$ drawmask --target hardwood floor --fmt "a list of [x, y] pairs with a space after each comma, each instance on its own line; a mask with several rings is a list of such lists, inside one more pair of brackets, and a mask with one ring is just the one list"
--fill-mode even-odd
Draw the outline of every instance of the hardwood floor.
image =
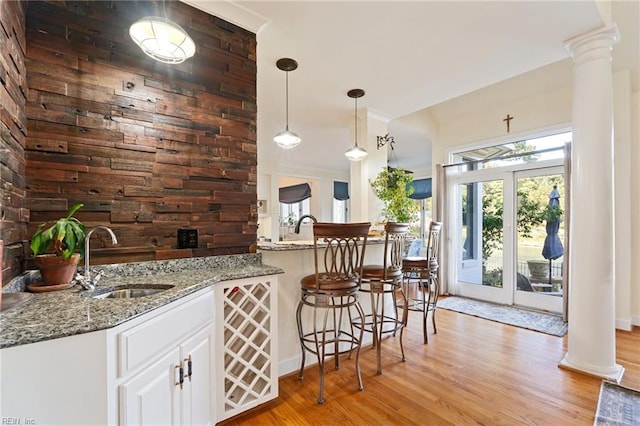
[[[383, 341], [383, 375], [376, 375], [375, 351], [371, 347], [363, 348], [361, 355], [361, 367], [365, 390], [358, 392], [353, 361], [345, 358], [339, 371], [329, 368], [326, 375], [325, 405], [316, 404], [318, 381], [317, 366], [307, 367], [303, 381], [297, 380], [297, 373], [280, 379], [279, 398], [240, 416], [224, 421], [221, 425], [303, 425], [307, 424], [378, 425], [593, 425], [601, 379], [559, 368], [558, 364], [566, 352], [567, 337], [561, 338], [497, 323], [439, 308], [437, 315], [438, 335], [430, 332], [428, 345], [423, 345], [419, 313], [411, 312], [404, 339], [407, 362], [401, 362], [397, 338], [390, 337]], [[640, 328], [632, 332], [616, 331], [618, 362], [626, 368], [621, 384], [640, 389]]]

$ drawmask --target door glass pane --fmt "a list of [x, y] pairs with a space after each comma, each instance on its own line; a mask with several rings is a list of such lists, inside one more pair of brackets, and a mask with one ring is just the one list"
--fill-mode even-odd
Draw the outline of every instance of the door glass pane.
[[461, 243], [461, 251], [460, 262], [458, 266], [458, 277], [461, 282], [502, 288], [503, 252], [503, 180], [498, 180], [460, 184], [458, 188], [459, 199], [458, 206], [459, 219], [461, 224], [458, 239]]
[[562, 297], [562, 292], [564, 224], [563, 218], [564, 212], [564, 182], [562, 174], [549, 175], [517, 178], [517, 253], [516, 257], [517, 267], [517, 290], [522, 291], [534, 292], [544, 295]]

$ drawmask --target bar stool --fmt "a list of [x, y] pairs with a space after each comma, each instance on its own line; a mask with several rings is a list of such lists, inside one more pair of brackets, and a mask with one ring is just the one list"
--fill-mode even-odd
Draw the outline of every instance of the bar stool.
[[[402, 337], [407, 321], [408, 311], [402, 308], [402, 315], [399, 314], [399, 308], [408, 304], [403, 288], [403, 267], [402, 263], [406, 236], [409, 229], [409, 224], [389, 222], [385, 224], [385, 239], [383, 265], [364, 265], [362, 284], [360, 291], [364, 293], [370, 293], [372, 313], [365, 316], [365, 331], [373, 333], [373, 345], [377, 352], [377, 374], [382, 374], [381, 361], [381, 342], [383, 335], [391, 333], [395, 336], [398, 329], [402, 361], [405, 361]], [[392, 312], [387, 312], [387, 305], [390, 301], [392, 305]], [[398, 295], [402, 304], [398, 305]]]
[[423, 312], [423, 330], [424, 344], [428, 343], [427, 330], [427, 321], [428, 313], [431, 312], [434, 334], [437, 334], [435, 314], [440, 288], [438, 274], [439, 265], [438, 260], [440, 237], [440, 233], [442, 226], [442, 222], [431, 222], [429, 229], [426, 257], [405, 257], [402, 261], [404, 276], [405, 293], [409, 295], [409, 286], [412, 281], [417, 281], [417, 290], [422, 296], [418, 298], [412, 298], [407, 305], [407, 309], [412, 310]]
[[[315, 273], [301, 278], [301, 298], [296, 311], [296, 318], [302, 353], [302, 360], [298, 379], [303, 380], [306, 350], [317, 356], [319, 371], [319, 391], [317, 401], [320, 404], [324, 403], [324, 372], [325, 358], [333, 356], [336, 370], [340, 369], [339, 356], [356, 351], [355, 364], [359, 390], [364, 390], [359, 365], [359, 356], [364, 326], [364, 313], [357, 297], [361, 285], [362, 269], [370, 223], [359, 223], [341, 224], [320, 222], [313, 224]], [[304, 308], [312, 308], [312, 324], [303, 324], [302, 317]], [[359, 328], [353, 325], [353, 317], [361, 318]]]

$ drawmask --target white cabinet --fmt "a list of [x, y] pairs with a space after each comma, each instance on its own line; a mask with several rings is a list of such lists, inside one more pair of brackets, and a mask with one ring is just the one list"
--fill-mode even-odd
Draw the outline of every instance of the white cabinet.
[[217, 391], [217, 422], [238, 414], [277, 397], [278, 393], [278, 361], [277, 350], [278, 306], [278, 287], [277, 276], [263, 276], [222, 282], [215, 285], [215, 310], [216, 346], [215, 371]]
[[201, 425], [212, 424], [213, 414], [213, 387], [211, 371], [212, 359], [212, 328], [209, 324], [178, 346], [172, 348], [151, 365], [145, 368], [131, 379], [120, 385], [120, 425]]
[[[0, 364], [2, 373], [0, 417], [22, 419], [23, 424], [32, 421], [36, 424], [59, 425], [143, 425], [184, 424], [203, 425], [216, 423], [215, 390], [213, 373], [214, 311], [213, 288], [209, 287], [126, 322], [114, 328], [4, 349], [0, 351]], [[180, 365], [184, 370], [182, 389], [178, 383]], [[191, 361], [191, 376], [188, 367], [189, 357]], [[119, 303], [108, 300], [104, 303]]]
[[213, 324], [213, 291], [209, 290], [161, 315], [148, 319], [138, 326], [130, 328], [118, 334], [119, 374], [123, 377], [119, 389], [119, 412], [121, 425], [204, 425], [215, 423], [214, 401], [215, 391], [212, 374], [214, 329]]
[[212, 325], [206, 329], [190, 338], [180, 347], [186, 376], [181, 392], [182, 400], [181, 408], [182, 416], [182, 424], [189, 425], [202, 425], [215, 423], [215, 388], [213, 372], [214, 359], [213, 350], [214, 335]]
[[121, 425], [161, 425], [180, 424], [179, 394], [173, 385], [174, 377], [174, 367], [176, 360], [180, 360], [180, 353], [178, 348], [173, 349], [152, 365], [146, 368], [134, 378], [126, 382], [120, 386], [120, 392], [121, 400], [120, 409]]

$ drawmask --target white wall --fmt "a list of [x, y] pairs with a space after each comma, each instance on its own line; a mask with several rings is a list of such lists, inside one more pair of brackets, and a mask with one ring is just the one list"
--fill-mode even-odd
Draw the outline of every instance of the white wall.
[[631, 184], [631, 207], [630, 218], [632, 218], [631, 225], [631, 259], [630, 280], [631, 321], [633, 325], [640, 325], [640, 260], [638, 256], [640, 255], [640, 224], [637, 219], [640, 215], [640, 166], [640, 127], [640, 92], [636, 91], [631, 95], [631, 152], [630, 156], [632, 165], [630, 178]]
[[613, 75], [614, 113], [614, 153], [615, 217], [615, 279], [616, 327], [626, 330], [631, 330], [631, 270], [632, 266], [631, 235], [632, 230], [631, 201], [633, 196], [631, 174], [632, 165], [631, 150], [631, 85], [629, 71], [623, 71]]
[[[571, 103], [571, 63], [568, 59], [443, 103], [430, 109], [439, 123], [439, 131], [433, 143], [433, 164], [448, 163], [448, 153], [455, 148], [486, 142], [490, 145], [516, 137], [570, 126], [572, 110]], [[639, 97], [638, 92], [632, 93], [628, 71], [614, 73], [615, 151], [616, 252], [616, 325], [627, 330], [631, 324], [640, 325], [640, 267], [634, 265], [640, 257], [640, 228], [633, 219], [640, 211], [640, 183], [637, 170], [640, 163], [640, 139], [638, 135]], [[502, 120], [508, 113], [513, 117], [510, 134], [506, 132], [506, 125]], [[434, 180], [434, 192], [438, 186]], [[532, 92], [531, 86], [538, 89]]]

